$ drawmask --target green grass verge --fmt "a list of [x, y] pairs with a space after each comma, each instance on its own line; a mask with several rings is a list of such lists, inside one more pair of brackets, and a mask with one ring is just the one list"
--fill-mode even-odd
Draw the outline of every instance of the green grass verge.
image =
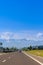
[[43, 50], [32, 50], [30, 51], [26, 51], [26, 53], [34, 54], [35, 55], [43, 57]]

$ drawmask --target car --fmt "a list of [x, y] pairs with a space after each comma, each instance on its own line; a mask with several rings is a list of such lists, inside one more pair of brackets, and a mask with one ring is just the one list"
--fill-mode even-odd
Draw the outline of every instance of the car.
[[18, 51], [21, 53], [21, 50]]

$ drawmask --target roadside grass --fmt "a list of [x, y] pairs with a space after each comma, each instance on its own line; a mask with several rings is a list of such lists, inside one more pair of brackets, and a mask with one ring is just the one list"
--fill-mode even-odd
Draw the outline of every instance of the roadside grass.
[[43, 50], [29, 50], [25, 52], [27, 53], [30, 54], [28, 53], [35, 55], [43, 57]]

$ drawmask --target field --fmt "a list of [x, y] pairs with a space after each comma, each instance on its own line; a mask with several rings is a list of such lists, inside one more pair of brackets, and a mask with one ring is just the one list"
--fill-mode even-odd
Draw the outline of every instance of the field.
[[26, 51], [26, 53], [34, 54], [35, 55], [43, 57], [43, 50], [32, 50], [30, 51]]

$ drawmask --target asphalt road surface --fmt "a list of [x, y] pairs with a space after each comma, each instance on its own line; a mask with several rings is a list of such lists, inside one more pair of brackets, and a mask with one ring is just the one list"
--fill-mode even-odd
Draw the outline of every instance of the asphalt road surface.
[[25, 55], [25, 54], [17, 52], [13, 52], [15, 53], [9, 53], [1, 55], [0, 56], [0, 65], [41, 65], [39, 64], [30, 58]]

